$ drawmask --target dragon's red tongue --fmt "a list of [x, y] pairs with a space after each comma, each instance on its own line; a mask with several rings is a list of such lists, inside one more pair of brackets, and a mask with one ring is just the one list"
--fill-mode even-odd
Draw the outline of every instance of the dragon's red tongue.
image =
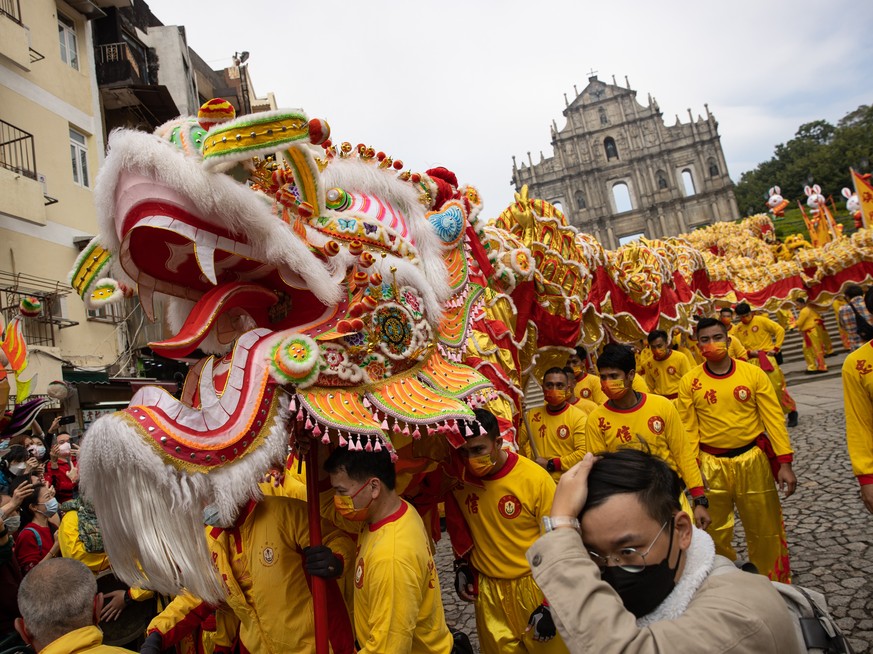
[[238, 282], [213, 287], [200, 299], [192, 310], [178, 334], [172, 338], [159, 342], [149, 343], [155, 353], [168, 358], [180, 358], [193, 352], [204, 339], [221, 316], [235, 309], [243, 310], [253, 318], [258, 325], [269, 325], [268, 309], [279, 301], [277, 295], [262, 286]]

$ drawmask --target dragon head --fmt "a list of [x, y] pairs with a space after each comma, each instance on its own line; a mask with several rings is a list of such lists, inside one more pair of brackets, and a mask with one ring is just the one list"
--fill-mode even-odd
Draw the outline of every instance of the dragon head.
[[211, 101], [195, 116], [170, 121], [152, 134], [123, 130], [110, 136], [110, 151], [97, 182], [99, 234], [80, 258], [70, 280], [89, 305], [110, 301], [135, 290], [149, 317], [160, 303], [171, 337], [150, 345], [155, 352], [173, 358], [187, 357], [198, 348], [209, 355], [191, 367], [179, 399], [157, 387], [140, 389], [126, 409], [98, 420], [89, 430], [80, 457], [83, 490], [93, 501], [116, 574], [127, 581], [170, 594], [185, 589], [204, 599], [219, 599], [223, 590], [211, 570], [202, 533], [201, 508], [214, 502], [224, 521], [232, 521], [244, 500], [257, 496], [261, 474], [287, 454], [287, 420], [303, 421], [315, 436], [352, 449], [388, 448], [394, 455], [432, 430], [457, 440], [460, 420], [474, 416], [466, 400], [476, 403], [490, 383], [481, 375], [459, 363], [469, 321], [485, 284], [475, 223], [481, 204], [475, 188], [459, 186], [453, 174], [441, 168], [418, 174], [403, 170], [403, 163], [362, 144], [331, 144], [328, 125], [297, 110], [282, 110], [220, 120], [220, 102]]

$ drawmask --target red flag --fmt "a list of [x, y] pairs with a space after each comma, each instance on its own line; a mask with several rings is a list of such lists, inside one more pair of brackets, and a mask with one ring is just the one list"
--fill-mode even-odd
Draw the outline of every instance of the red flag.
[[862, 176], [852, 169], [850, 169], [854, 186], [861, 208], [862, 226], [866, 228], [873, 224], [873, 188], [869, 181], [869, 175]]

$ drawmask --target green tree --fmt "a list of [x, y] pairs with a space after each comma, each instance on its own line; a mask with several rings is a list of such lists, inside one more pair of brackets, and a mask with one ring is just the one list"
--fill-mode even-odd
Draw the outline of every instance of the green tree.
[[750, 206], [754, 211], [764, 211], [768, 189], [776, 184], [781, 187], [783, 196], [795, 206], [798, 199], [805, 204], [804, 187], [811, 182], [820, 186], [824, 195], [833, 197], [836, 202], [841, 201], [840, 192], [843, 187], [851, 187], [849, 167], [860, 168], [866, 160], [868, 169], [873, 159], [873, 106], [862, 105], [842, 118], [835, 126], [824, 120], [817, 120], [801, 125], [791, 140], [774, 148], [774, 156], [741, 176], [735, 190], [739, 208], [744, 214]]

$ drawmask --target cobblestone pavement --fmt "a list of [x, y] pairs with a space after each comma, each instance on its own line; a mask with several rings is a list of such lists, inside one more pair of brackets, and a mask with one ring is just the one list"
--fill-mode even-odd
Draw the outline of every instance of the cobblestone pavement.
[[[800, 424], [789, 432], [797, 456], [794, 467], [798, 478], [798, 491], [783, 504], [794, 582], [824, 592], [832, 613], [851, 640], [856, 652], [873, 652], [873, 516], [866, 512], [859, 497], [857, 483], [852, 474], [845, 443], [844, 418], [840, 379], [836, 378], [799, 385], [790, 389], [799, 405]], [[450, 626], [464, 630], [474, 642], [474, 648], [478, 651], [473, 606], [460, 601], [454, 591], [451, 547], [445, 536], [438, 545], [436, 561], [441, 581], [447, 621]], [[744, 556], [743, 547], [738, 547], [739, 556]]]

